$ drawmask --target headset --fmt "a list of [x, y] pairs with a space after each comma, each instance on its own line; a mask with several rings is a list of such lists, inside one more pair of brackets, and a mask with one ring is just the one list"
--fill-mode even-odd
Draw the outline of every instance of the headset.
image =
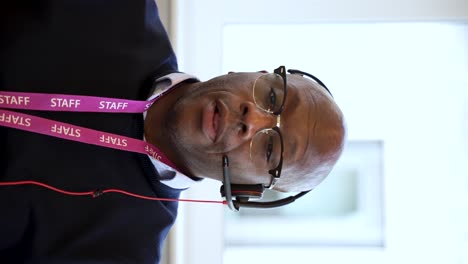
[[[229, 159], [225, 154], [222, 158], [223, 174], [223, 184], [220, 189], [221, 196], [226, 199], [226, 203], [231, 210], [235, 211], [239, 211], [240, 207], [253, 208], [261, 208], [263, 209], [280, 207], [292, 203], [312, 190], [310, 190], [301, 192], [295, 195], [284, 198], [279, 200], [262, 202], [260, 201], [248, 201], [251, 199], [261, 199], [263, 195], [265, 188], [263, 184], [231, 184], [229, 169]], [[325, 84], [316, 77], [308, 73], [299, 70], [289, 69], [287, 73], [293, 74], [304, 75], [312, 79], [325, 89], [333, 98], [333, 96]]]

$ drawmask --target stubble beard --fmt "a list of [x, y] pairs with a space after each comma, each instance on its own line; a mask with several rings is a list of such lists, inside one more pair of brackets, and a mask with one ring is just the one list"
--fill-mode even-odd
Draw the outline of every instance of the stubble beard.
[[166, 119], [165, 123], [166, 131], [169, 141], [172, 146], [172, 150], [178, 158], [181, 163], [193, 174], [188, 176], [204, 177], [210, 174], [207, 170], [207, 165], [211, 163], [207, 158], [207, 154], [202, 152], [196, 144], [188, 136], [183, 134], [184, 128], [182, 123], [179, 119], [182, 112], [180, 110], [184, 103], [182, 99], [181, 101], [177, 101], [171, 109], [169, 114], [171, 118]]

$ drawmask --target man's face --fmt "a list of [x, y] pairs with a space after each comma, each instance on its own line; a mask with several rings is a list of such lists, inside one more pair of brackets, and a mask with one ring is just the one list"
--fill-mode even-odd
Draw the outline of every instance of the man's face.
[[[252, 93], [255, 80], [264, 73], [232, 73], [202, 83], [178, 100], [170, 114], [171, 118], [167, 124], [174, 149], [195, 176], [221, 179], [222, 173], [222, 156], [227, 155], [230, 162], [230, 170], [233, 183], [252, 184], [262, 183], [267, 185], [272, 181], [267, 169], [253, 162], [250, 155], [250, 145], [252, 138], [261, 130], [274, 127], [277, 120], [276, 116], [259, 109], [255, 104]], [[288, 91], [281, 118], [280, 130], [283, 136], [284, 148], [283, 175], [279, 182], [287, 180], [287, 173], [304, 174], [310, 172], [310, 167], [319, 166], [323, 159], [317, 159], [316, 155], [320, 155], [324, 144], [317, 141], [322, 133], [318, 131], [323, 125], [323, 113], [335, 107], [333, 101], [323, 88], [301, 76], [287, 74]]]

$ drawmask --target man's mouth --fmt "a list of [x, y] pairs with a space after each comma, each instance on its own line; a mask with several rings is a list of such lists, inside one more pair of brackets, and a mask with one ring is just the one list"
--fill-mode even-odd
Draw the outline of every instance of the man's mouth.
[[220, 116], [218, 106], [215, 104], [213, 117], [212, 121], [213, 131], [214, 129], [215, 138], [214, 140], [215, 142], [218, 137], [219, 131], [218, 129]]
[[222, 117], [223, 117], [225, 111], [221, 102], [219, 101], [215, 101], [204, 108], [203, 112], [202, 121], [202, 129], [204, 134], [214, 143], [218, 141], [221, 136], [223, 132], [223, 121]]

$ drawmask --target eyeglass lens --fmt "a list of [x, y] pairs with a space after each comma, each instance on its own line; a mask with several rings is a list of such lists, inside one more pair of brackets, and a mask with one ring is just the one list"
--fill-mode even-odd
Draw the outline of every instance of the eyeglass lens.
[[252, 160], [257, 167], [258, 168], [265, 169], [265, 173], [269, 172], [268, 171], [276, 168], [280, 162], [281, 156], [281, 139], [279, 134], [274, 130], [270, 129], [266, 129], [257, 133], [252, 139], [250, 149], [250, 155]]
[[[250, 155], [253, 162], [259, 168], [265, 169], [265, 172], [276, 168], [280, 162], [281, 156], [281, 137], [278, 132], [272, 129], [265, 129], [258, 132], [252, 139], [250, 149]], [[284, 79], [279, 74], [273, 73], [269, 73], [261, 76], [255, 81], [253, 88], [253, 95], [255, 103], [257, 107], [271, 114], [279, 112], [283, 104], [285, 97]]]
[[282, 105], [284, 99], [285, 91], [284, 83], [283, 79], [280, 75], [273, 73], [269, 73], [261, 76], [255, 81], [253, 89], [253, 94], [254, 100], [257, 106], [261, 109], [270, 113], [279, 111]]

